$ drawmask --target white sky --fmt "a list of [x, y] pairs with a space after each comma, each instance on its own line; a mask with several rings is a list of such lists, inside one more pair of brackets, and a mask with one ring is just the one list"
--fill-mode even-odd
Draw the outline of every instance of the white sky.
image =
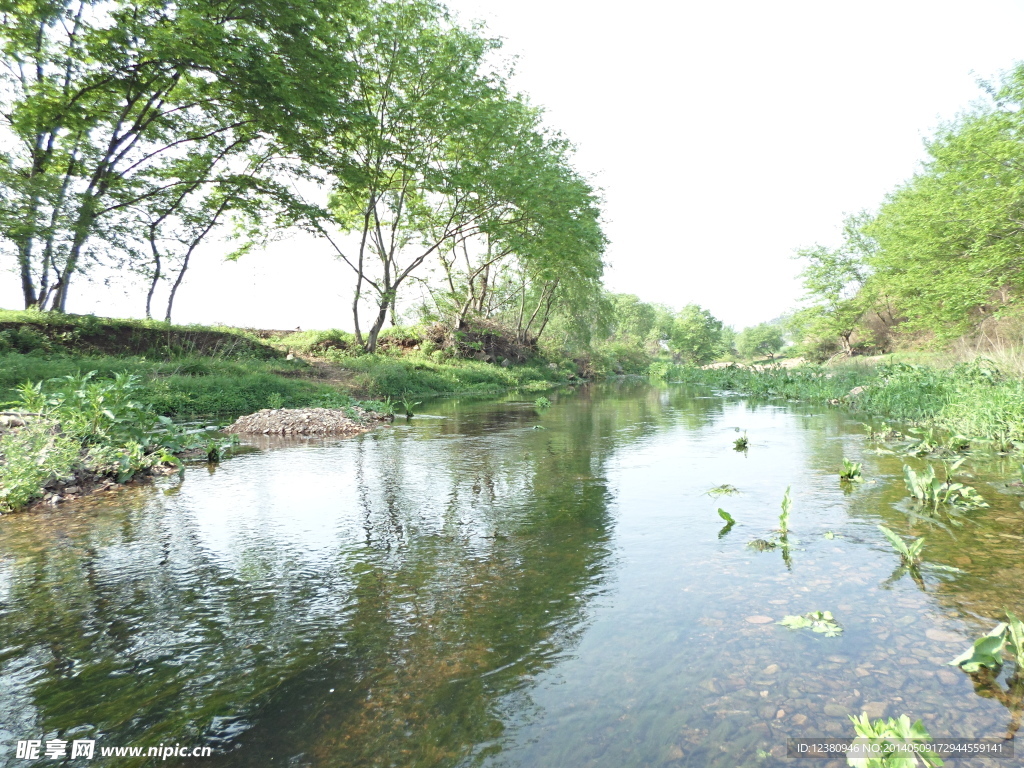
[[[857, 2], [667, 2], [656, 0], [610, 3], [575, 0], [448, 0], [464, 19], [484, 19], [492, 33], [506, 38], [506, 51], [519, 57], [515, 86], [547, 109], [548, 123], [564, 131], [578, 146], [577, 166], [604, 190], [609, 240], [607, 288], [677, 307], [695, 301], [737, 328], [775, 317], [795, 305], [801, 295], [793, 249], [816, 242], [834, 242], [842, 214], [876, 206], [886, 192], [913, 173], [923, 155], [922, 138], [980, 96], [976, 78], [990, 78], [1024, 57], [1024, 1], [864, 0]], [[278, 328], [349, 327], [349, 278], [323, 243], [288, 237], [265, 252], [225, 265], [214, 246], [202, 253], [179, 295], [174, 320]], [[141, 314], [143, 298], [125, 295], [123, 286], [86, 285], [80, 278], [69, 311], [125, 316]], [[0, 306], [19, 308], [18, 282], [13, 274], [0, 274]]]

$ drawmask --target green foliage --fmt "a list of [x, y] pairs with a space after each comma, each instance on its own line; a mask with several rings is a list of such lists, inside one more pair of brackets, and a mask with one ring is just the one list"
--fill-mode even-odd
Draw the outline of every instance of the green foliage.
[[534, 404], [535, 408], [543, 410], [548, 408], [553, 404], [547, 397], [541, 396], [535, 399]]
[[61, 434], [55, 422], [49, 419], [35, 419], [26, 426], [0, 435], [0, 512], [15, 510], [42, 496], [44, 485], [50, 480], [70, 477], [79, 460], [80, 444], [77, 440]]
[[842, 633], [842, 628], [834, 618], [830, 611], [814, 611], [800, 616], [792, 615], [785, 616], [778, 624], [794, 630], [808, 628], [817, 633], [823, 634], [827, 637], [835, 637]]
[[710, 489], [705, 494], [714, 497], [718, 497], [728, 495], [734, 495], [739, 493], [739, 491], [736, 487], [729, 484], [723, 484]]
[[683, 308], [674, 319], [668, 342], [671, 350], [681, 359], [689, 364], [700, 365], [713, 361], [724, 353], [723, 342], [723, 324], [708, 311], [694, 304], [690, 304]]
[[[824, 367], [808, 365], [800, 368], [755, 370], [733, 366], [713, 369], [681, 368], [673, 374], [673, 380], [706, 385], [762, 398], [774, 397], [844, 405], [875, 415], [944, 432], [949, 438], [934, 441], [934, 448], [942, 445], [956, 449], [974, 441], [989, 441], [999, 450], [1011, 450], [1024, 445], [1024, 381], [1003, 376], [990, 362], [978, 360], [945, 369], [902, 363], [887, 363], [875, 367]], [[856, 387], [864, 387], [854, 398], [848, 393]]]
[[[909, 717], [905, 714], [896, 719], [876, 719], [873, 723], [865, 712], [858, 716], [850, 716], [857, 736], [863, 739], [867, 739], [869, 744], [878, 746], [879, 756], [848, 758], [847, 763], [854, 768], [923, 768], [938, 768], [944, 765], [943, 761], [930, 750], [920, 748], [920, 744], [932, 739], [920, 720], [911, 724]], [[901, 748], [913, 744], [915, 748], [912, 752], [900, 750]]]
[[868, 216], [862, 215], [847, 217], [843, 227], [844, 240], [840, 247], [832, 249], [820, 245], [799, 250], [796, 257], [807, 262], [802, 274], [807, 299], [812, 305], [804, 310], [800, 321], [805, 336], [830, 338], [839, 341], [841, 351], [848, 353], [852, 352], [851, 337], [866, 308], [865, 295], [860, 290], [866, 275], [866, 260], [876, 250], [873, 241], [862, 233]]
[[735, 347], [740, 356], [747, 359], [766, 357], [773, 358], [782, 348], [784, 344], [784, 338], [782, 330], [776, 323], [763, 323], [744, 329], [736, 338]]
[[742, 452], [747, 450], [749, 446], [749, 441], [746, 432], [742, 436], [734, 440], [734, 450]]
[[987, 92], [990, 99], [940, 129], [928, 145], [929, 158], [919, 174], [889, 195], [868, 230], [880, 247], [871, 261], [876, 281], [884, 285], [906, 315], [909, 330], [923, 330], [948, 339], [969, 330], [978, 320], [1012, 301], [1024, 267], [1021, 251], [1024, 240], [1016, 219], [1024, 201], [1019, 183], [1019, 167], [1024, 158], [1024, 112], [1024, 68], [1018, 66]]
[[787, 485], [781, 504], [782, 511], [779, 518], [780, 526], [780, 531], [784, 537], [788, 533], [789, 527], [790, 513], [792, 506], [791, 491], [791, 487]]
[[920, 562], [921, 557], [920, 553], [924, 545], [924, 538], [915, 539], [909, 546], [897, 535], [891, 530], [884, 526], [878, 525], [879, 529], [894, 548], [900, 555], [904, 564], [911, 567]]
[[1007, 630], [1007, 623], [1000, 623], [988, 633], [974, 642], [971, 648], [950, 662], [950, 666], [958, 666], [968, 673], [978, 673], [983, 667], [996, 672], [1001, 668], [1003, 661], [1002, 652], [1006, 644]]
[[854, 462], [849, 460], [844, 457], [843, 462], [843, 468], [840, 473], [839, 476], [842, 481], [853, 482], [863, 482], [862, 468], [862, 464], [858, 462]]
[[989, 506], [975, 489], [967, 485], [937, 478], [933, 467], [929, 465], [919, 474], [908, 465], [903, 465], [903, 471], [906, 487], [919, 502], [937, 508], [940, 503], [954, 505], [968, 509], [975, 509]]
[[720, 517], [730, 526], [734, 524], [735, 522], [734, 518], [727, 512], [723, 509], [719, 508], [717, 512]]
[[971, 648], [950, 662], [950, 666], [958, 666], [968, 673], [979, 673], [983, 667], [997, 673], [1003, 663], [1003, 654], [1006, 653], [1018, 665], [1018, 670], [1024, 666], [1024, 624], [1012, 612], [1006, 611], [1007, 621], [1000, 623], [989, 632], [974, 642]]

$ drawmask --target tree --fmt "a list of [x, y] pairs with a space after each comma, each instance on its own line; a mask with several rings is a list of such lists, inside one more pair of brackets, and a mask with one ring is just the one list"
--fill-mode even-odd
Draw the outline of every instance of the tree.
[[678, 357], [691, 364], [702, 365], [712, 361], [722, 354], [722, 338], [723, 324], [708, 311], [690, 303], [675, 316], [669, 342], [670, 348]]
[[1024, 66], [1017, 66], [998, 86], [987, 89], [991, 100], [943, 127], [927, 147], [930, 157], [916, 177], [890, 194], [865, 232], [877, 241], [878, 247], [870, 259], [875, 281], [892, 297], [907, 318], [907, 328], [949, 338], [969, 330], [976, 323], [1006, 307], [1019, 296], [1024, 277], [1024, 129]]
[[[210, 0], [4, 0], [0, 6], [0, 46], [4, 54], [0, 164], [0, 235], [15, 245], [25, 304], [64, 311], [72, 278], [104, 255], [100, 248], [90, 252], [90, 243], [107, 240], [114, 249], [123, 247], [124, 217], [161, 197], [163, 207], [181, 188], [197, 190], [207, 183], [213, 165], [229, 165], [255, 152], [292, 153], [310, 159], [318, 136], [340, 131], [347, 119], [347, 79], [352, 67], [345, 53], [346, 29], [357, 0], [339, 5], [325, 0], [257, 0], [234, 6]], [[211, 162], [191, 162], [200, 155]]]
[[864, 226], [871, 219], [867, 213], [846, 217], [843, 228], [843, 242], [837, 249], [819, 245], [798, 250], [796, 256], [808, 262], [802, 273], [806, 296], [811, 305], [804, 313], [807, 324], [806, 332], [813, 336], [836, 338], [845, 354], [852, 352], [851, 338], [866, 308], [864, 297], [859, 294], [868, 274], [868, 262], [876, 248], [874, 241], [863, 233]]
[[736, 347], [740, 355], [748, 359], [766, 356], [773, 359], [775, 354], [784, 346], [784, 339], [782, 331], [778, 325], [770, 323], [763, 323], [745, 329], [737, 336]]

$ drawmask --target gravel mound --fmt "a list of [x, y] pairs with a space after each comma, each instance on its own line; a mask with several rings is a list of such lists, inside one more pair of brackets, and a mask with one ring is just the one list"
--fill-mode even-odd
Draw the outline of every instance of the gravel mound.
[[352, 435], [362, 433], [391, 420], [389, 416], [353, 407], [343, 410], [319, 408], [297, 409], [265, 409], [253, 414], [241, 417], [223, 431], [229, 433], [275, 435]]

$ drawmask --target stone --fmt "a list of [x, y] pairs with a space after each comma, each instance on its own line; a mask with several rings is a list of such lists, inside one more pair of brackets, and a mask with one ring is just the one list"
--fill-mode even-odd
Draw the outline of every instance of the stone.
[[948, 669], [944, 669], [937, 671], [936, 675], [943, 684], [950, 685], [954, 685], [958, 683], [960, 679], [960, 676]]
[[823, 710], [825, 714], [831, 717], [845, 717], [848, 713], [847, 708], [841, 704], [835, 703], [829, 703], [824, 706]]
[[677, 745], [673, 745], [669, 750], [667, 756], [669, 760], [680, 760], [684, 757], [684, 753], [682, 749]]
[[802, 725], [807, 722], [808, 716], [804, 714], [796, 714], [791, 718], [792, 722], [796, 725]]
[[745, 621], [752, 624], [766, 624], [771, 623], [775, 620], [771, 617], [760, 615], [753, 615], [745, 618]]
[[960, 644], [967, 642], [960, 633], [931, 628], [925, 631], [926, 637], [934, 641], [940, 642]]
[[762, 674], [768, 675], [772, 675], [776, 674], [779, 670], [779, 666], [776, 664], [771, 664], [762, 670]]
[[73, 494], [77, 494], [81, 492], [81, 488], [76, 485], [71, 485], [73, 486], [68, 486], [65, 490], [66, 493]]
[[775, 718], [780, 720], [784, 718], [786, 713], [784, 709], [779, 709], [776, 713]]
[[887, 709], [887, 704], [884, 702], [867, 702], [861, 708], [863, 712], [867, 714], [870, 719], [878, 719], [884, 717]]

